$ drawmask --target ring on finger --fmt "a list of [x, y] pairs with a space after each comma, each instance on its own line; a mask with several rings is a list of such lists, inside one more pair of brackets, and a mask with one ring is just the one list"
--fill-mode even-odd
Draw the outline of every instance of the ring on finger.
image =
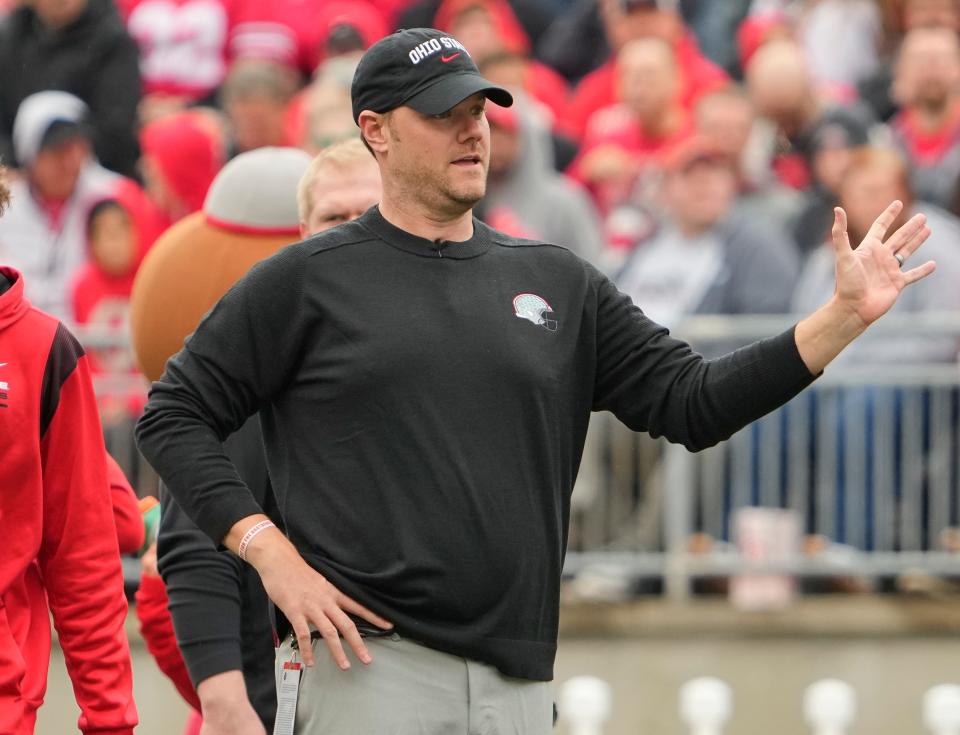
[[894, 251], [893, 256], [897, 261], [899, 266], [902, 267], [905, 261], [905, 259], [903, 255], [902, 256], [899, 252], [895, 252]]

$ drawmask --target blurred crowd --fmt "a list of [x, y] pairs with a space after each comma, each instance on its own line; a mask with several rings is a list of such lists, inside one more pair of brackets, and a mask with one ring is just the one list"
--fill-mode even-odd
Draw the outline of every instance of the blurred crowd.
[[[921, 251], [939, 267], [923, 288], [908, 289], [893, 308], [902, 315], [960, 311], [960, 0], [0, 0], [0, 162], [11, 169], [11, 202], [0, 224], [0, 264], [21, 271], [27, 299], [85, 335], [113, 335], [87, 353], [94, 376], [131, 379], [99, 394], [103, 425], [128, 422], [144, 408], [145, 374], [155, 377], [205, 310], [251, 263], [285, 245], [359, 215], [380, 193], [379, 177], [359, 139], [351, 108], [351, 80], [364, 49], [397, 28], [435, 26], [461, 42], [486, 78], [513, 91], [514, 107], [485, 106], [491, 134], [488, 189], [474, 214], [504, 233], [565, 246], [608, 275], [654, 320], [673, 329], [690, 316], [807, 313], [829, 299], [834, 289], [833, 208], [845, 208], [851, 243], [859, 243], [876, 217], [895, 198], [906, 204], [894, 228], [921, 211], [934, 233]], [[200, 706], [167, 618], [166, 590], [158, 578], [150, 528], [123, 549], [146, 554], [138, 608], [151, 649], [194, 707]], [[859, 340], [840, 359], [868, 364], [956, 362], [960, 336], [923, 332], [896, 340]], [[208, 191], [231, 161], [266, 148], [300, 149], [288, 166], [302, 182], [295, 198], [272, 177], [291, 173], [275, 162], [247, 173], [242, 187]], [[167, 268], [154, 268], [151, 309], [130, 307], [135, 280], [150, 254], [167, 253]], [[139, 366], [127, 344], [127, 328], [137, 321], [156, 349], [138, 345]], [[279, 229], [273, 218], [281, 190], [292, 212]], [[202, 234], [211, 244], [202, 258], [190, 249]], [[259, 238], [259, 250], [236, 244], [251, 232]]]
[[[349, 106], [352, 73], [365, 48], [397, 27], [434, 26], [461, 40], [488, 79], [512, 89], [519, 103], [510, 109], [487, 105], [492, 144], [488, 192], [476, 215], [503, 232], [566, 246], [608, 274], [654, 319], [672, 327], [691, 314], [785, 313], [812, 309], [830, 297], [833, 281], [830, 235], [834, 205], [846, 208], [853, 243], [893, 197], [906, 202], [902, 218], [925, 212], [934, 233], [925, 250], [940, 270], [926, 288], [911, 291], [895, 308], [905, 312], [960, 310], [960, 2], [950, 0], [332, 0], [0, 0], [0, 158], [15, 171], [12, 206], [0, 225], [0, 261], [23, 271], [30, 301], [70, 324], [121, 328], [127, 320], [130, 290], [140, 262], [166, 228], [201, 208], [213, 177], [236, 154], [267, 146], [294, 146], [314, 155], [336, 142], [359, 135]], [[926, 362], [956, 359], [955, 341], [920, 341], [911, 355]], [[97, 370], [133, 372], [127, 350], [97, 351]], [[894, 359], [902, 349], [857, 347], [844, 359]]]

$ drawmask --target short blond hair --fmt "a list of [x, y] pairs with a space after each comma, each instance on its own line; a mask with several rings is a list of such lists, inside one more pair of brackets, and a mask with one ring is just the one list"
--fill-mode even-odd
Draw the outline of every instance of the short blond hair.
[[336, 143], [322, 150], [313, 160], [299, 182], [297, 192], [298, 214], [301, 222], [307, 222], [313, 209], [311, 191], [320, 173], [324, 168], [331, 167], [342, 171], [361, 164], [376, 163], [369, 151], [359, 139], [352, 139]]
[[2, 215], [6, 209], [11, 199], [11, 194], [8, 183], [7, 169], [0, 163], [0, 215]]

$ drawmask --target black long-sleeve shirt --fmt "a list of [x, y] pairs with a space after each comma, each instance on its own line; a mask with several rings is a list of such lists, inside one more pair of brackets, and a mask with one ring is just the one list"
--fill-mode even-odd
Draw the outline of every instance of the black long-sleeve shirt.
[[[249, 699], [268, 732], [272, 732], [277, 707], [274, 672], [274, 646], [268, 599], [256, 570], [225, 550], [221, 550], [194, 524], [173, 499], [165, 485], [161, 484], [162, 515], [157, 550], [159, 569], [166, 585], [170, 610], [179, 646], [194, 686], [214, 675], [233, 670], [242, 670]], [[276, 522], [280, 523], [267, 471], [258, 419], [252, 416], [238, 431], [227, 438], [223, 447], [257, 502]]]
[[699, 449], [713, 444], [789, 399], [813, 380], [797, 352], [793, 330], [709, 362], [647, 318], [597, 270], [562, 248], [508, 237], [476, 221], [470, 241], [429, 242], [392, 226], [373, 207], [361, 219], [287, 248], [254, 268], [210, 312], [155, 386], [136, 433], [142, 450], [201, 529], [220, 541], [236, 521], [261, 510], [222, 451], [220, 441], [259, 409], [270, 475], [288, 535], [305, 559], [345, 592], [393, 622], [400, 633], [432, 647], [496, 665], [506, 676], [550, 680], [556, 648], [560, 576], [566, 544], [570, 493], [577, 471], [591, 410], [610, 410], [629, 426]]

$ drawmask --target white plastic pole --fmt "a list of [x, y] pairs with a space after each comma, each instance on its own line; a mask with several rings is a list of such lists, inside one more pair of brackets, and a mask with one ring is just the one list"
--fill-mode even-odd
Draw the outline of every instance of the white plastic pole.
[[612, 698], [610, 686], [602, 679], [592, 676], [577, 676], [566, 681], [561, 688], [558, 706], [560, 719], [567, 723], [570, 735], [603, 735], [603, 728], [611, 716]]
[[923, 717], [925, 725], [932, 735], [960, 735], [960, 686], [952, 684], [942, 684], [933, 687], [926, 692], [923, 699]]
[[814, 735], [844, 735], [853, 722], [857, 708], [855, 692], [851, 686], [845, 682], [835, 679], [824, 679], [811, 684], [805, 691], [803, 702], [804, 716]]
[[689, 729], [690, 735], [721, 735], [732, 714], [733, 700], [731, 688], [722, 680], [712, 677], [699, 677], [689, 681], [680, 688], [679, 703], [680, 717]]

